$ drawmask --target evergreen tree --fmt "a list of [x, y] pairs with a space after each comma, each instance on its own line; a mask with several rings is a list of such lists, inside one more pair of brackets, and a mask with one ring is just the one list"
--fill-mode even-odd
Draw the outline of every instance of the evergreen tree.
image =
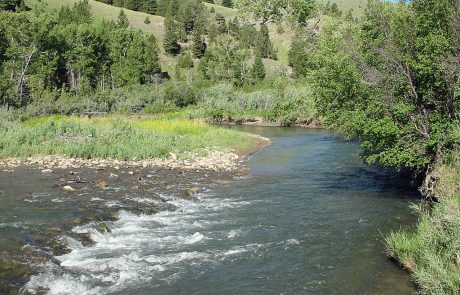
[[192, 37], [193, 44], [192, 45], [192, 52], [195, 58], [201, 58], [204, 56], [207, 46], [204, 39], [203, 35], [205, 34], [205, 21], [206, 23], [205, 17], [203, 13], [200, 13], [195, 23], [195, 26]]
[[308, 51], [309, 45], [305, 36], [300, 32], [298, 32], [292, 41], [291, 47], [288, 54], [288, 60], [289, 64], [292, 68], [295, 76], [298, 77], [302, 77], [306, 76], [309, 70], [311, 70], [311, 64], [310, 57]]
[[180, 51], [180, 46], [177, 41], [176, 26], [174, 22], [170, 16], [167, 16], [164, 21], [165, 33], [163, 41], [163, 45], [166, 53], [174, 55], [178, 54]]
[[76, 21], [76, 23], [82, 24], [83, 23], [91, 23], [92, 21], [92, 16], [91, 7], [88, 1], [89, 0], [82, 0], [82, 1], [75, 3], [72, 12]]
[[262, 25], [261, 25], [257, 40], [256, 41], [256, 51], [260, 54], [262, 58], [276, 59], [276, 55], [274, 50], [273, 45], [270, 39], [268, 27], [264, 24]]
[[260, 54], [257, 54], [253, 65], [251, 69], [251, 76], [252, 80], [254, 83], [259, 82], [265, 79], [266, 75], [266, 70], [261, 57]]
[[0, 10], [16, 11], [17, 8], [25, 6], [24, 5], [24, 0], [4, 0], [0, 1]]
[[233, 1], [231, 0], [223, 0], [222, 3], [223, 6], [225, 7], [232, 8], [233, 6]]
[[117, 22], [117, 26], [123, 28], [128, 28], [129, 26], [129, 21], [127, 16], [123, 9], [121, 9], [119, 14], [118, 17]]
[[149, 16], [147, 16], [144, 21], [145, 24], [150, 24], [151, 22]]
[[155, 15], [157, 12], [158, 7], [157, 2], [157, 0], [147, 0], [144, 6], [144, 11], [149, 14]]
[[193, 44], [192, 45], [192, 51], [195, 58], [201, 58], [204, 56], [207, 46], [205, 42], [203, 37], [198, 30], [195, 30], [192, 37]]

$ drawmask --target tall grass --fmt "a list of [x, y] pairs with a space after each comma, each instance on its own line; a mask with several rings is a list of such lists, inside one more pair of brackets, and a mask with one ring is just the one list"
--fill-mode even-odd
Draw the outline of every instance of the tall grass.
[[71, 157], [88, 159], [95, 158], [111, 158], [123, 160], [137, 160], [158, 157], [165, 157], [171, 152], [182, 154], [189, 152], [204, 153], [208, 150], [246, 147], [250, 144], [247, 134], [228, 129], [205, 125], [199, 122], [187, 120], [148, 119], [140, 120], [134, 120], [118, 117], [110, 117], [89, 119], [85, 118], [61, 116], [50, 116], [32, 119], [21, 123], [17, 122], [8, 122], [5, 128], [0, 129], [0, 158], [11, 157], [17, 157], [21, 158], [39, 155], [64, 155]]
[[410, 270], [421, 294], [452, 295], [456, 295], [460, 294], [460, 193], [452, 197], [443, 199], [430, 210], [421, 208], [417, 210], [420, 217], [420, 219], [414, 232], [403, 230], [398, 232], [394, 232], [386, 239], [389, 255], [401, 262], [403, 266]]

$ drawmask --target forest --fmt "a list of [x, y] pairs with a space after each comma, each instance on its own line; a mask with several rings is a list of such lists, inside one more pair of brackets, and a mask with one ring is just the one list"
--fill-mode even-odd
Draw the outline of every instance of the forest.
[[[460, 176], [460, 2], [456, 0], [420, 0], [391, 2], [369, 0], [362, 15], [357, 16], [350, 10], [345, 12], [335, 3], [320, 4], [312, 0], [248, 0], [218, 1], [221, 5], [238, 10], [236, 17], [223, 16], [199, 0], [99, 0], [104, 3], [122, 8], [116, 20], [100, 20], [94, 15], [89, 0], [83, 0], [50, 12], [38, 7], [29, 7], [23, 0], [7, 0], [0, 4], [0, 134], [0, 147], [8, 147], [9, 124], [39, 116], [60, 114], [67, 115], [89, 112], [159, 114], [173, 112], [214, 122], [239, 122], [259, 117], [282, 126], [320, 122], [323, 127], [339, 132], [345, 140], [360, 140], [363, 160], [368, 164], [390, 167], [411, 177], [428, 202], [415, 208], [420, 217], [415, 229], [403, 229], [386, 237], [389, 255], [410, 271], [422, 294], [460, 294], [460, 190], [458, 183]], [[163, 34], [161, 38], [132, 27], [124, 9], [163, 17]], [[277, 42], [288, 44], [286, 60], [282, 59]], [[148, 25], [151, 20], [148, 15], [143, 21]], [[283, 36], [281, 42], [273, 36]]]

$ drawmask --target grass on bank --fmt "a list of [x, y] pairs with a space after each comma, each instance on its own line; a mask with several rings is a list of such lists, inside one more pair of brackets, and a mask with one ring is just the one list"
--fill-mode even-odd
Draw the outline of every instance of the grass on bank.
[[48, 116], [33, 119], [23, 122], [15, 122], [3, 123], [0, 129], [0, 158], [14, 157], [23, 158], [30, 156], [49, 155], [64, 155], [69, 157], [89, 159], [96, 158], [110, 158], [124, 160], [138, 160], [158, 157], [163, 158], [168, 156], [172, 152], [182, 155], [191, 152], [205, 154], [207, 150], [245, 148], [250, 145], [249, 135], [241, 132], [204, 124], [198, 121], [179, 119], [172, 120], [167, 118], [147, 119], [131, 119], [124, 117], [85, 118], [68, 116]]
[[419, 288], [420, 294], [452, 295], [456, 295], [460, 294], [460, 193], [453, 197], [443, 199], [430, 210], [420, 207], [418, 211], [420, 218], [415, 231], [404, 230], [390, 234], [386, 239], [389, 255], [400, 261], [401, 264], [411, 272], [413, 277]]
[[437, 165], [430, 175], [437, 180], [434, 192], [439, 201], [431, 207], [425, 203], [413, 207], [420, 218], [414, 230], [404, 229], [390, 234], [386, 240], [389, 257], [393, 257], [412, 273], [414, 280], [418, 284], [420, 294], [455, 295], [460, 295], [460, 163], [460, 152], [455, 152], [451, 155], [446, 157], [442, 164]]

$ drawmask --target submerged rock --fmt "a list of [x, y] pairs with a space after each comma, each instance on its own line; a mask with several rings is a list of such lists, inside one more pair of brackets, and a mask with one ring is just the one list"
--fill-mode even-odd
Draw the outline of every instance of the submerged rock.
[[97, 183], [97, 186], [103, 188], [108, 187], [108, 183], [104, 181], [101, 181]]
[[75, 189], [73, 187], [69, 186], [64, 186], [63, 189], [64, 191], [70, 193], [75, 192]]

